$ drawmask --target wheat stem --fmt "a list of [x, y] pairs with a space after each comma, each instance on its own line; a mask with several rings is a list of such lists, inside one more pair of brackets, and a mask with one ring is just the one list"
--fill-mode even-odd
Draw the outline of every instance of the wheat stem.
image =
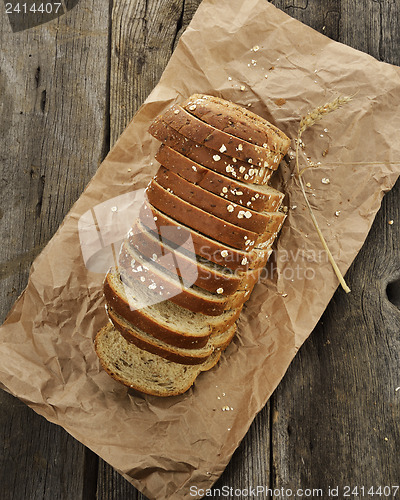
[[301, 190], [311, 217], [311, 219], [330, 262], [335, 273], [338, 278], [341, 285], [345, 292], [348, 293], [351, 291], [346, 282], [331, 253], [313, 212], [312, 208], [309, 202], [306, 194], [302, 177], [303, 172], [310, 167], [306, 167], [300, 171], [299, 162], [299, 146], [301, 142], [302, 133], [308, 128], [312, 126], [323, 118], [327, 114], [337, 109], [350, 101], [352, 97], [338, 97], [333, 101], [322, 106], [316, 108], [309, 113], [301, 120], [298, 132], [296, 144], [296, 158], [295, 156], [297, 174]]
[[328, 258], [341, 285], [346, 293], [348, 293], [351, 291], [344, 279], [344, 278], [334, 259], [333, 255], [331, 253], [324, 237], [321, 231], [317, 221], [315, 217], [311, 206], [307, 198], [302, 179], [300, 175], [299, 180], [300, 186], [307, 206], [314, 226], [316, 230], [322, 244], [326, 252], [327, 252]]
[[304, 167], [299, 173], [299, 174], [301, 177], [306, 170], [319, 167], [319, 165], [309, 165], [311, 166]]

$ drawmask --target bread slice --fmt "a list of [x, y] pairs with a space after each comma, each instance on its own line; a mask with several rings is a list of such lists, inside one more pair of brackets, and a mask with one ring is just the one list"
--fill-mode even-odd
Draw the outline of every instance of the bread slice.
[[265, 185], [258, 186], [242, 182], [228, 177], [203, 166], [184, 156], [180, 153], [162, 144], [155, 158], [161, 165], [174, 172], [188, 181], [206, 190], [244, 207], [257, 211], [275, 211], [279, 209], [283, 200], [284, 194], [269, 186]]
[[225, 199], [198, 186], [191, 183], [175, 173], [161, 166], [152, 180], [172, 194], [209, 214], [215, 215], [217, 217], [240, 227], [256, 233], [265, 233], [263, 232], [275, 233], [281, 225], [286, 216], [282, 213], [278, 212], [258, 212], [249, 208], [245, 208], [238, 204]]
[[261, 166], [275, 170], [278, 168], [280, 162], [283, 157], [283, 153], [276, 151], [272, 151], [268, 148], [258, 146], [220, 130], [200, 120], [186, 111], [180, 105], [174, 105], [161, 114], [161, 119], [185, 137], [201, 144], [205, 145], [216, 152], [214, 159], [216, 162], [221, 160], [218, 153], [222, 152], [231, 157], [236, 158], [254, 165]]
[[257, 281], [261, 272], [262, 268], [246, 271], [233, 271], [194, 254], [192, 245], [185, 241], [181, 247], [168, 242], [166, 238], [161, 239], [153, 232], [145, 228], [140, 222], [136, 221], [132, 229], [132, 233], [129, 244], [122, 245], [121, 252], [128, 258], [134, 258], [130, 250], [131, 246], [145, 258], [154, 262], [170, 272], [182, 278], [183, 282], [189, 277], [195, 277], [194, 285], [214, 293], [220, 293], [224, 295], [230, 295], [239, 290], [246, 290]]
[[171, 362], [155, 354], [143, 350], [126, 340], [111, 324], [107, 324], [98, 333], [95, 340], [95, 349], [104, 370], [112, 377], [126, 386], [146, 394], [165, 397], [182, 394], [190, 388], [199, 374], [212, 368], [218, 361], [222, 351], [217, 349], [202, 365], [185, 365]]
[[142, 331], [127, 321], [110, 308], [108, 311], [108, 315], [114, 327], [123, 335], [125, 339], [144, 350], [160, 356], [170, 361], [183, 364], [191, 365], [203, 363], [214, 351], [214, 350], [228, 345], [232, 339], [236, 331], [236, 325], [232, 325], [229, 329], [215, 337], [211, 337], [206, 345], [200, 348], [185, 348], [173, 346], [155, 338], [153, 336]]
[[153, 262], [147, 261], [131, 248], [133, 258], [121, 253], [118, 264], [122, 282], [129, 287], [139, 280], [144, 285], [155, 294], [158, 300], [168, 300], [176, 304], [193, 312], [213, 316], [219, 316], [222, 312], [239, 307], [245, 302], [251, 290], [243, 291], [238, 291], [231, 295], [227, 296], [220, 294], [214, 294], [195, 286], [186, 286], [181, 282], [177, 276], [170, 273]]
[[227, 133], [259, 146], [266, 147], [273, 151], [286, 154], [290, 145], [290, 139], [279, 129], [263, 118], [237, 104], [225, 100], [217, 97], [201, 94], [194, 94], [181, 104], [184, 109], [203, 121]]
[[143, 288], [140, 283], [136, 283], [134, 287], [129, 288], [123, 284], [117, 271], [112, 269], [107, 275], [104, 284], [104, 293], [107, 304], [119, 315], [145, 332], [150, 334], [154, 337], [174, 346], [189, 348], [200, 348], [206, 345], [210, 336], [219, 334], [230, 328], [239, 317], [241, 308], [224, 312], [219, 316], [214, 317], [194, 313], [169, 301], [149, 303], [148, 290]]
[[150, 204], [162, 212], [176, 220], [216, 240], [238, 249], [244, 250], [247, 252], [251, 250], [260, 243], [267, 242], [271, 245], [285, 219], [284, 213], [276, 213], [275, 218], [271, 219], [271, 223], [262, 234], [242, 228], [209, 213], [188, 203], [161, 186], [153, 179], [147, 187], [145, 193]]
[[216, 152], [185, 137], [171, 127], [160, 118], [157, 118], [152, 124], [149, 129], [149, 133], [165, 145], [178, 152], [198, 164], [231, 178], [247, 183], [259, 185], [264, 185], [269, 181], [275, 170], [263, 166], [259, 167], [229, 156], [219, 151], [218, 154], [220, 160], [216, 162], [214, 158]]
[[[141, 208], [139, 216], [141, 222], [144, 226], [157, 234], [163, 240], [168, 229], [168, 241], [181, 247], [190, 237], [196, 254], [210, 261], [235, 271], [253, 269], [264, 267], [268, 259], [272, 252], [271, 247], [274, 238], [271, 239], [270, 246], [265, 241], [265, 247], [261, 248], [255, 248], [249, 252], [240, 250], [228, 245], [224, 244], [198, 232], [166, 215], [148, 203], [145, 203]], [[132, 237], [128, 236], [130, 242]]]

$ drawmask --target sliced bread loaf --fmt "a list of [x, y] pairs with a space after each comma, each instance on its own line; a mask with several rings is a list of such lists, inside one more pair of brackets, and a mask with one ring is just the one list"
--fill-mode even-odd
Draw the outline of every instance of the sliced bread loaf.
[[[178, 152], [198, 164], [231, 178], [239, 180], [242, 182], [259, 185], [263, 185], [267, 183], [275, 171], [264, 166], [259, 167], [229, 156], [219, 151], [218, 154], [204, 145], [201, 145], [185, 137], [171, 127], [160, 118], [157, 118], [149, 128], [149, 132], [166, 146]], [[219, 160], [215, 161], [217, 156]]]
[[163, 166], [179, 175], [188, 181], [199, 186], [204, 189], [227, 199], [244, 207], [257, 211], [275, 211], [279, 209], [284, 198], [284, 194], [269, 186], [265, 185], [259, 186], [242, 182], [231, 178], [203, 166], [184, 156], [180, 153], [162, 144], [159, 150], [155, 157], [158, 162]]
[[227, 347], [235, 334], [237, 318], [271, 252], [270, 248], [285, 218], [278, 210], [283, 195], [267, 187], [257, 189], [250, 184], [265, 185], [290, 145], [287, 136], [266, 121], [237, 106], [218, 98], [196, 95], [180, 106], [173, 106], [157, 119], [149, 131], [163, 142], [157, 157], [164, 164], [146, 190], [146, 199], [137, 222], [129, 233], [120, 253], [117, 270], [109, 272], [104, 283], [104, 289], [110, 323], [97, 334], [95, 347], [101, 363], [109, 374], [126, 385], [147, 394], [169, 396], [185, 392], [200, 372], [209, 369], [218, 361], [221, 350]]
[[202, 365], [185, 365], [171, 362], [157, 355], [141, 349], [126, 340], [111, 324], [107, 324], [98, 333], [95, 340], [95, 349], [104, 370], [112, 377], [128, 387], [146, 394], [165, 397], [181, 394], [187, 391], [201, 372], [211, 369], [218, 361], [222, 350], [216, 350]]
[[[281, 152], [276, 152], [272, 151], [268, 148], [261, 147], [234, 136], [216, 128], [200, 120], [189, 113], [179, 105], [175, 105], [168, 109], [161, 115], [161, 119], [185, 137], [199, 143], [204, 145], [218, 153], [224, 153], [232, 158], [236, 158], [254, 165], [261, 166], [276, 170], [283, 156]], [[219, 159], [214, 161], [220, 161]]]
[[148, 203], [145, 203], [141, 208], [139, 216], [141, 223], [146, 227], [154, 232], [162, 238], [165, 238], [165, 229], [172, 229], [168, 233], [168, 240], [176, 245], [181, 246], [190, 238], [193, 244], [196, 254], [210, 261], [235, 271], [240, 270], [244, 271], [261, 267], [264, 267], [272, 251], [270, 247], [273, 241], [273, 237], [269, 246], [265, 242], [265, 248], [255, 248], [249, 252], [240, 250], [228, 245], [224, 244], [198, 232], [166, 215]]
[[219, 334], [230, 328], [235, 322], [239, 316], [242, 307], [224, 312], [219, 316], [206, 316], [200, 313], [196, 314], [169, 301], [157, 302], [150, 303], [154, 297], [148, 297], [148, 288], [144, 289], [139, 282], [131, 287], [125, 286], [120, 279], [120, 274], [116, 270], [112, 270], [107, 274], [104, 284], [104, 293], [107, 304], [118, 314], [145, 332], [150, 334], [154, 337], [172, 345], [188, 348], [199, 348], [206, 345], [210, 336]]
[[229, 134], [233, 135], [251, 143], [279, 152], [285, 155], [290, 145], [290, 139], [279, 129], [266, 120], [247, 109], [239, 105], [217, 97], [201, 94], [194, 94], [181, 104], [183, 108], [203, 121]]
[[162, 166], [161, 166], [154, 177], [153, 182], [155, 182], [174, 195], [209, 214], [215, 215], [217, 217], [240, 227], [256, 233], [276, 233], [281, 226], [285, 216], [282, 212], [258, 212], [225, 199], [218, 195], [210, 192], [195, 184], [191, 183], [182, 177]]

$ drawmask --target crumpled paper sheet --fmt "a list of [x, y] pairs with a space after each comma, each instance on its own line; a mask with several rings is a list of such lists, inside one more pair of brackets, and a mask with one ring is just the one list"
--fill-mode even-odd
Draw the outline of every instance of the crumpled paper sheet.
[[[343, 273], [347, 270], [365, 240], [384, 193], [392, 187], [400, 172], [399, 166], [388, 163], [400, 160], [400, 113], [400, 70], [331, 40], [286, 15], [264, 0], [204, 0], [180, 41], [161, 80], [114, 147], [51, 241], [33, 264], [27, 288], [13, 308], [1, 330], [0, 357], [0, 381], [4, 387], [50, 421], [55, 422], [110, 463], [150, 499], [190, 498], [190, 486], [208, 488], [217, 480], [254, 419], [280, 381], [296, 353], [318, 321], [339, 283], [323, 253], [295, 179], [290, 175], [293, 165], [280, 167], [282, 176], [291, 209], [272, 262], [275, 271], [258, 285], [240, 318], [238, 335], [215, 369], [201, 375], [191, 390], [182, 396], [165, 399], [135, 395], [113, 380], [101, 369], [92, 345], [96, 331], [107, 322], [101, 288], [103, 275], [86, 268], [79, 243], [78, 224], [80, 217], [100, 203], [145, 186], [158, 166], [150, 163], [159, 144], [146, 133], [150, 122], [169, 105], [197, 92], [211, 93], [245, 105], [252, 103], [251, 109], [278, 124], [290, 137], [296, 137], [300, 116], [335, 97], [357, 93], [353, 101], [305, 133], [306, 155], [322, 166], [306, 171], [305, 181], [310, 182], [309, 197], [331, 250]], [[328, 185], [321, 182], [324, 177], [331, 179]], [[362, 161], [372, 165], [350, 165]], [[233, 410], [221, 411], [226, 404]], [[307, 166], [303, 152], [302, 165]]]

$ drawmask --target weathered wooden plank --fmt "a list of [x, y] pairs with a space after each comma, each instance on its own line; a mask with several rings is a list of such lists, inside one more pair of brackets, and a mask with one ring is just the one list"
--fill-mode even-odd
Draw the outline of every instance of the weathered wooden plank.
[[[400, 288], [399, 278], [400, 270], [398, 251], [400, 239], [399, 199], [400, 182], [386, 197], [365, 244], [347, 276], [352, 292], [349, 296], [338, 290], [318, 326], [298, 354], [271, 401], [274, 424], [272, 431], [272, 469], [271, 486], [279, 488], [321, 488], [326, 496], [329, 487], [340, 486], [338, 498], [343, 498], [344, 485], [373, 486], [397, 484], [399, 475], [398, 449], [399, 439], [399, 392], [395, 388], [400, 385], [398, 376], [400, 352], [400, 311], [387, 299], [386, 287], [389, 282], [388, 293], [394, 304], [399, 306]], [[337, 4], [338, 28], [326, 26], [324, 33], [387, 62], [399, 64], [399, 6], [393, 2], [355, 2], [343, 0]], [[319, 2], [310, 1], [304, 10], [292, 9], [290, 14], [315, 27], [315, 13], [313, 5], [324, 10]], [[278, 6], [283, 6], [284, 2], [274, 2]], [[393, 219], [393, 226], [387, 223]]]
[[3, 391], [0, 391], [0, 444], [1, 448], [0, 463], [1, 498], [5, 500], [17, 499], [44, 500], [64, 500], [89, 499], [93, 497], [83, 495], [90, 490], [86, 484], [87, 478], [87, 468], [85, 464], [86, 453], [84, 447], [59, 427], [49, 423], [37, 415], [24, 404]]
[[338, 39], [339, 32], [340, 12], [340, 8], [341, 0], [327, 0], [323, 2], [316, 0], [272, 0], [271, 3], [288, 14], [318, 31], [333, 39]]
[[[400, 470], [398, 460], [399, 428], [399, 391], [400, 339], [400, 310], [387, 299], [386, 285], [399, 279], [400, 263], [396, 251], [400, 239], [399, 206], [400, 183], [385, 197], [383, 206], [377, 217], [368, 239], [347, 276], [353, 292], [347, 296], [340, 290], [336, 293], [316, 330], [300, 351], [273, 397], [273, 411], [276, 421], [273, 431], [273, 458], [274, 470], [273, 485], [294, 488], [300, 487], [321, 488], [326, 491], [329, 486], [359, 485], [372, 486], [397, 484]], [[389, 295], [400, 296], [398, 280], [389, 290]], [[392, 225], [387, 224], [392, 219], [397, 222]]]
[[113, 144], [125, 128], [139, 107], [144, 101], [158, 81], [171, 55], [177, 39], [178, 35], [184, 27], [182, 22], [189, 22], [199, 1], [186, 2], [182, 0], [160, 0], [156, 1], [140, 0], [136, 2], [115, 2], [113, 10], [111, 57], [111, 144]]
[[341, 5], [341, 20], [339, 40], [346, 44], [370, 54], [378, 59], [390, 62], [395, 63], [395, 59], [390, 59], [389, 54], [394, 57], [394, 52], [387, 44], [387, 51], [382, 42], [383, 31], [389, 28], [389, 33], [396, 33], [392, 31], [396, 24], [389, 26], [390, 19], [388, 10], [383, 8], [381, 2], [372, 0], [364, 2], [354, 2], [342, 0]]
[[[235, 452], [232, 458], [224, 472], [214, 486], [213, 491], [215, 498], [224, 498], [224, 486], [233, 489], [233, 495], [228, 498], [239, 498], [242, 496], [235, 494], [235, 490], [244, 490], [258, 485], [268, 487], [270, 483], [271, 470], [270, 415], [270, 406], [269, 402], [257, 416], [239, 447]], [[247, 497], [243, 494], [243, 498]]]
[[145, 500], [148, 498], [142, 494], [110, 466], [102, 460], [100, 460], [99, 469], [97, 489], [97, 498], [104, 500]]
[[[67, 212], [97, 168], [109, 146], [107, 138], [108, 118], [107, 79], [108, 37], [110, 21], [108, 0], [86, 0], [59, 19], [38, 27], [12, 34], [6, 15], [0, 18], [1, 71], [0, 76], [0, 90], [2, 102], [0, 133], [1, 195], [0, 229], [2, 236], [0, 255], [0, 277], [3, 283], [0, 290], [1, 316], [2, 320], [26, 283], [30, 264], [56, 230]], [[51, 425], [17, 400], [2, 392], [0, 396], [0, 473], [1, 497], [5, 499], [94, 499], [93, 485], [95, 481], [97, 460], [82, 446], [61, 429]]]

